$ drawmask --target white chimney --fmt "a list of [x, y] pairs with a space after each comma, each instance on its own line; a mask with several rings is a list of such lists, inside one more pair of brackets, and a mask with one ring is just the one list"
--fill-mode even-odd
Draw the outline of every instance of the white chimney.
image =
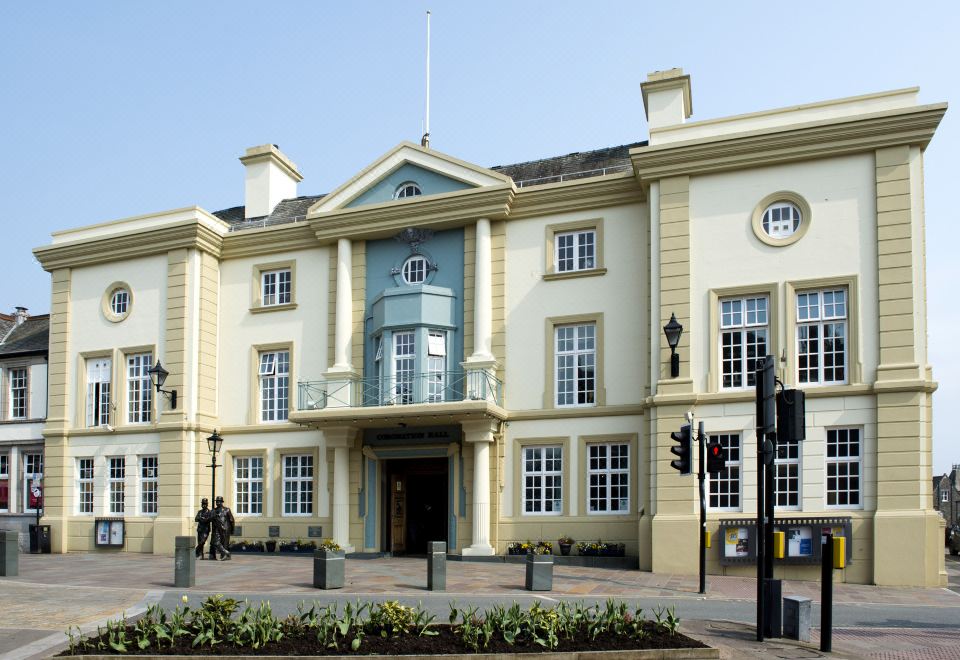
[[26, 307], [17, 306], [14, 313], [15, 321], [18, 326], [24, 322], [29, 318], [29, 315]]
[[245, 167], [245, 219], [268, 216], [281, 200], [297, 197], [297, 185], [303, 178], [295, 164], [273, 144], [250, 147], [240, 159]]
[[649, 73], [646, 82], [641, 83], [642, 94], [649, 128], [651, 132], [658, 128], [681, 124], [692, 115], [692, 108], [690, 76], [683, 74], [682, 68], [674, 68], [669, 70]]

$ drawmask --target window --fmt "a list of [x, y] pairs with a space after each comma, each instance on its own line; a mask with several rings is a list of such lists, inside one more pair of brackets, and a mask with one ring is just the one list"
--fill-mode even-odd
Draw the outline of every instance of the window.
[[761, 222], [764, 233], [773, 238], [787, 238], [791, 236], [799, 229], [802, 219], [802, 214], [797, 206], [789, 202], [777, 202], [768, 206], [763, 214]]
[[523, 447], [523, 510], [525, 514], [550, 514], [559, 515], [562, 511], [562, 447], [558, 446]]
[[147, 353], [127, 356], [127, 378], [128, 386], [127, 391], [128, 423], [145, 423], [151, 421], [152, 394], [153, 390], [148, 372], [152, 363], [152, 353]]
[[589, 481], [588, 507], [589, 513], [628, 513], [630, 497], [629, 488], [629, 444], [588, 444], [588, 477]]
[[263, 457], [236, 457], [234, 461], [234, 487], [237, 513], [243, 515], [262, 515], [263, 484]]
[[861, 503], [860, 495], [861, 437], [859, 428], [827, 429], [826, 483], [826, 506], [831, 507], [859, 507]]
[[[43, 453], [27, 453], [23, 455], [24, 464], [23, 481], [24, 488], [23, 491], [23, 508], [25, 512], [36, 512], [42, 501], [43, 461]], [[34, 484], [36, 484], [37, 491], [34, 493]]]
[[110, 358], [91, 358], [86, 361], [87, 377], [87, 397], [86, 426], [95, 427], [109, 424], [110, 418], [110, 410], [111, 362]]
[[289, 351], [276, 351], [260, 353], [259, 371], [261, 410], [260, 420], [266, 422], [283, 421], [288, 418], [289, 394]]
[[401, 199], [421, 195], [422, 193], [421, 189], [417, 183], [410, 181], [400, 184], [397, 188], [394, 195], [395, 199]]
[[313, 511], [313, 455], [293, 455], [284, 457], [283, 470], [284, 508], [284, 515], [310, 515]]
[[801, 506], [799, 500], [800, 488], [800, 466], [799, 462], [800, 450], [800, 443], [796, 441], [789, 442], [777, 441], [777, 455], [774, 462], [775, 480], [775, 507], [789, 509], [797, 509]]
[[595, 405], [596, 382], [595, 378], [596, 356], [596, 324], [588, 324], [560, 326], [556, 328], [556, 342], [555, 346], [556, 364], [555, 380], [556, 384], [556, 406]]
[[411, 255], [404, 263], [402, 267], [402, 276], [405, 283], [413, 285], [425, 283], [429, 267], [428, 260], [422, 255]]
[[[942, 490], [941, 493], [941, 502], [945, 503], [949, 502], [949, 491], [947, 490]], [[2, 508], [2, 502], [0, 502], [0, 508]], [[4, 457], [0, 457], [1, 460]]]
[[110, 300], [110, 310], [114, 315], [119, 317], [127, 315], [129, 304], [129, 292], [124, 288], [113, 290]]
[[708, 474], [709, 484], [709, 495], [708, 504], [711, 509], [718, 510], [741, 510], [741, 484], [740, 480], [741, 462], [740, 434], [715, 434], [710, 436], [710, 441], [716, 441], [720, 443], [726, 455], [726, 468], [716, 475]]
[[560, 233], [555, 235], [555, 263], [557, 272], [570, 272], [594, 269], [595, 263], [596, 231], [589, 230]]
[[109, 469], [108, 474], [108, 492], [109, 514], [120, 515], [124, 514], [125, 508], [125, 457], [120, 456], [118, 457], [110, 457], [108, 460]]
[[765, 357], [769, 351], [768, 336], [768, 299], [763, 296], [720, 300], [721, 330], [720, 334], [721, 388], [732, 388], [751, 387], [755, 386], [755, 373], [758, 359]]
[[79, 514], [92, 514], [94, 511], [94, 458], [81, 458], [77, 460], [77, 510]]
[[427, 384], [427, 402], [431, 403], [442, 402], [444, 398], [446, 363], [446, 333], [438, 330], [428, 330]]
[[140, 456], [140, 508], [141, 514], [148, 515], [154, 515], [158, 513], [158, 456]]
[[847, 289], [827, 289], [818, 291], [797, 293], [797, 342], [798, 382], [827, 384], [846, 382]]
[[393, 334], [394, 345], [393, 350], [394, 359], [395, 403], [404, 404], [414, 403], [413, 390], [416, 365], [415, 333], [411, 331], [401, 331]]
[[25, 419], [27, 416], [27, 368], [11, 368], [9, 371], [9, 392], [10, 398], [9, 415], [10, 419]]
[[0, 456], [0, 511], [4, 512], [9, 511], [10, 504], [9, 499], [9, 486], [10, 482], [9, 475], [9, 455], [3, 452]]
[[292, 271], [288, 269], [265, 271], [261, 273], [261, 302], [262, 306], [272, 306], [292, 303]]

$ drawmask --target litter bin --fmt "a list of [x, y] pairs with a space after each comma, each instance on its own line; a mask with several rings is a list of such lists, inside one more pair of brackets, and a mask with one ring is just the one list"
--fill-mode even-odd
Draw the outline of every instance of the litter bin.
[[29, 524], [30, 553], [35, 554], [41, 553], [46, 554], [51, 554], [51, 536], [50, 525], [43, 525]]

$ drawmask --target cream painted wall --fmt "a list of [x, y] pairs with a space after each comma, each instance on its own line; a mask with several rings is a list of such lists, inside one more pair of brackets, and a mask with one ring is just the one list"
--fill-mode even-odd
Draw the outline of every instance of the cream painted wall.
[[[645, 205], [630, 205], [507, 222], [506, 227], [506, 286], [505, 297], [507, 334], [505, 383], [512, 411], [543, 408], [544, 381], [548, 354], [553, 348], [545, 346], [545, 324], [547, 318], [569, 315], [602, 313], [605, 333], [603, 375], [608, 405], [639, 403], [644, 395], [638, 383], [646, 373], [648, 358], [643, 344], [647, 282], [646, 226], [648, 215]], [[546, 226], [597, 218], [603, 218], [603, 262], [608, 272], [601, 276], [545, 281]]]
[[[248, 418], [253, 377], [250, 353], [253, 346], [259, 345], [292, 342], [293, 346], [291, 389], [291, 410], [297, 405], [297, 380], [318, 380], [327, 368], [328, 313], [329, 283], [329, 249], [319, 249], [272, 254], [262, 257], [230, 260], [220, 264], [220, 340], [218, 373], [220, 418], [223, 425], [244, 425], [255, 421]], [[250, 313], [255, 282], [254, 265], [296, 260], [295, 291], [296, 309], [256, 313]]]
[[34, 422], [32, 423], [17, 423], [0, 425], [0, 442], [7, 443], [10, 441], [42, 441], [42, 436], [43, 422]]
[[[824, 277], [856, 275], [859, 279], [859, 333], [864, 382], [875, 381], [878, 354], [877, 263], [874, 158], [870, 155], [852, 156], [691, 178], [690, 186], [691, 277], [692, 323], [699, 328], [708, 328], [710, 322], [709, 293], [710, 289], [776, 282], [780, 283], [780, 337], [774, 342], [778, 354], [785, 348], [791, 351], [794, 338], [784, 336], [786, 305], [796, 303], [785, 299], [784, 282]], [[792, 191], [802, 196], [811, 206], [809, 231], [799, 241], [786, 247], [772, 247], [761, 242], [753, 232], [751, 218], [755, 207], [764, 197], [778, 191]], [[695, 389], [705, 391], [707, 373], [713, 365], [709, 364], [709, 333], [702, 332], [691, 357]]]
[[47, 365], [45, 361], [42, 363], [35, 363], [30, 366], [29, 378], [30, 398], [28, 406], [29, 416], [33, 419], [42, 419], [46, 417], [47, 413]]
[[80, 516], [92, 520], [98, 516], [110, 516], [108, 495], [109, 487], [107, 479], [109, 468], [108, 457], [125, 456], [125, 518], [153, 518], [157, 516], [141, 516], [140, 511], [140, 486], [139, 457], [151, 455], [159, 456], [160, 446], [158, 434], [154, 433], [142, 434], [133, 434], [97, 432], [81, 435], [72, 435], [68, 447], [68, 457], [71, 463], [68, 469], [70, 488], [70, 503], [67, 508], [68, 515], [78, 516], [77, 458], [94, 458], [94, 513]]

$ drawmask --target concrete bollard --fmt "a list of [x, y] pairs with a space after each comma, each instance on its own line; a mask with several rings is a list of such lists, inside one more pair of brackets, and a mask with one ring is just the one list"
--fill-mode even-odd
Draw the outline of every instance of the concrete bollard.
[[191, 536], [175, 536], [175, 577], [174, 586], [180, 588], [188, 588], [195, 586], [196, 570], [195, 539]]
[[5, 576], [9, 577], [18, 576], [19, 542], [19, 533], [14, 530], [5, 530], [0, 532], [0, 576]]
[[785, 596], [783, 600], [783, 635], [787, 638], [805, 642], [810, 642], [811, 611], [812, 611], [811, 599], [800, 596]]
[[428, 542], [427, 569], [427, 589], [431, 591], [445, 591], [446, 587], [446, 542]]

